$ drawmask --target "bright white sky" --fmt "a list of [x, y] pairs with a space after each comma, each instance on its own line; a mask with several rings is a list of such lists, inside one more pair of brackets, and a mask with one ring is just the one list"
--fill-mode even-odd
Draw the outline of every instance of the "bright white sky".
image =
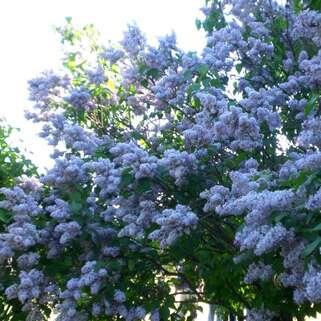
[[150, 39], [175, 31], [177, 35], [179, 43], [183, 49], [199, 50], [204, 43], [204, 34], [196, 30], [194, 20], [202, 15], [198, 9], [204, 5], [205, 0], [49, 0], [0, 0], [0, 40], [2, 45], [0, 52], [0, 82], [1, 94], [0, 117], [5, 117], [12, 126], [22, 128], [19, 136], [24, 142], [19, 142], [15, 136], [15, 143], [33, 153], [31, 159], [40, 167], [49, 166], [50, 162], [48, 158], [50, 151], [44, 140], [37, 137], [37, 130], [35, 126], [24, 119], [23, 112], [29, 106], [27, 88], [27, 80], [36, 76], [43, 70], [54, 69], [60, 66], [61, 48], [58, 38], [53, 30], [53, 26], [63, 25], [65, 16], [71, 16], [77, 25], [93, 23], [102, 35], [102, 39], [116, 41], [120, 40], [128, 22], [136, 21], [140, 27]]

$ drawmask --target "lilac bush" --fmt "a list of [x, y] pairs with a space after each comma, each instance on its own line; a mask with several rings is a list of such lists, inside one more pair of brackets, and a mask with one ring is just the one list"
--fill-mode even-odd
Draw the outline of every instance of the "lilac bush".
[[26, 114], [29, 119], [44, 124], [40, 135], [56, 148], [52, 156], [56, 164], [38, 179], [24, 179], [11, 189], [1, 189], [5, 198], [0, 204], [14, 218], [0, 235], [0, 261], [5, 278], [0, 286], [9, 300], [18, 300], [26, 320], [46, 319], [53, 310], [60, 321], [92, 320], [193, 320], [201, 302], [215, 306], [225, 319], [232, 314], [239, 320], [302, 320], [321, 311], [320, 167], [320, 97], [321, 7], [318, 1], [292, 0], [284, 4], [273, 0], [212, 0], [203, 8], [204, 20], [197, 20], [196, 25], [207, 32], [207, 43], [200, 55], [178, 49], [174, 33], [160, 38], [158, 46], [151, 47], [137, 25], [129, 25], [122, 41], [112, 48], [101, 45], [92, 26], [76, 30], [68, 19], [66, 27], [58, 29], [66, 46], [63, 74], [46, 72], [29, 83], [34, 109]]

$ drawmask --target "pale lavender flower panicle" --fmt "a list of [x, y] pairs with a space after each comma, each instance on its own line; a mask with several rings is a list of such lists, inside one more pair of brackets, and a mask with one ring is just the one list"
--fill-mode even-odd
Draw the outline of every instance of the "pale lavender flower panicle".
[[266, 265], [262, 262], [257, 263], [259, 264], [254, 263], [250, 264], [246, 275], [244, 279], [244, 283], [250, 284], [258, 280], [266, 281], [270, 279], [271, 278], [273, 274], [273, 270], [271, 266], [270, 265]]
[[146, 39], [139, 28], [138, 28], [137, 24], [131, 24], [127, 26], [129, 27], [128, 28], [124, 33], [124, 37], [122, 41], [121, 40], [121, 44], [127, 53], [132, 57], [134, 57], [138, 55], [141, 50], [142, 52], [145, 48], [146, 43]]
[[78, 87], [80, 88], [75, 88], [71, 91], [70, 95], [65, 98], [65, 100], [77, 109], [82, 109], [86, 110], [93, 109], [94, 107], [93, 103], [91, 101], [91, 95], [89, 91], [84, 87]]
[[181, 205], [177, 205], [175, 209], [166, 209], [162, 211], [159, 215], [155, 217], [155, 221], [160, 227], [160, 229], [156, 230], [149, 234], [149, 238], [160, 242], [160, 246], [163, 248], [170, 245], [179, 237], [183, 234], [188, 233], [195, 228], [198, 222], [198, 218], [196, 214], [192, 212], [190, 208], [186, 206]]
[[121, 58], [123, 58], [125, 53], [122, 50], [110, 47], [109, 47], [101, 54], [102, 58], [108, 61], [112, 64], [116, 64]]

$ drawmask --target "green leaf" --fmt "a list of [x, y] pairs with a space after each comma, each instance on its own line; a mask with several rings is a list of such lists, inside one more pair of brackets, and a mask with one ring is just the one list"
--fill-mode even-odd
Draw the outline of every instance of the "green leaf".
[[201, 84], [195, 83], [193, 84], [188, 87], [188, 91], [190, 94], [195, 92], [199, 90], [201, 86], [199, 85]]
[[129, 261], [128, 259], [128, 268], [131, 272], [132, 271], [135, 269], [135, 265], [136, 265], [134, 260], [130, 259]]
[[150, 190], [151, 186], [151, 183], [149, 178], [143, 178], [139, 180], [137, 184], [137, 192], [140, 194], [142, 194]]
[[168, 306], [166, 305], [165, 305], [161, 307], [160, 310], [161, 320], [169, 320], [170, 311]]
[[280, 213], [275, 216], [274, 220], [275, 222], [279, 222], [283, 220], [282, 219], [286, 217], [287, 215], [288, 217], [288, 213], [284, 212], [285, 213]]
[[295, 12], [298, 13], [302, 10], [303, 6], [302, 0], [294, 0], [293, 5]]
[[74, 213], [76, 214], [81, 210], [82, 206], [82, 196], [80, 192], [76, 191], [70, 194], [70, 210]]
[[108, 263], [108, 269], [112, 271], [120, 271], [121, 267], [121, 264], [117, 261], [112, 261]]
[[240, 73], [243, 67], [243, 66], [240, 62], [240, 64], [235, 65], [235, 69], [236, 69], [238, 73]]
[[151, 76], [153, 78], [158, 78], [160, 74], [160, 71], [159, 70], [155, 68], [152, 68], [148, 70], [147, 75], [147, 76]]
[[292, 178], [282, 183], [283, 186], [290, 186], [296, 189], [302, 185], [308, 178], [310, 174], [309, 172], [305, 171], [301, 171], [298, 177]]
[[81, 203], [76, 201], [72, 201], [70, 205], [70, 208], [73, 213], [79, 213], [80, 209], [81, 211], [82, 205]]
[[195, 22], [196, 27], [199, 31], [201, 29], [202, 25], [202, 23], [200, 19], [196, 19]]
[[134, 179], [134, 175], [132, 173], [132, 169], [130, 168], [126, 168], [122, 173], [121, 177], [120, 188], [124, 188], [128, 187], [129, 184], [133, 183]]
[[305, 256], [309, 256], [321, 243], [321, 237], [318, 237], [316, 240], [306, 246], [303, 252], [303, 253]]
[[305, 108], [304, 113], [305, 116], [308, 116], [310, 112], [311, 112], [313, 108], [315, 108], [317, 102], [319, 98], [319, 95], [313, 95], [311, 99], [308, 102]]
[[311, 0], [310, 5], [312, 9], [316, 10], [320, 10], [321, 8], [321, 1], [319, 0]]
[[311, 232], [317, 231], [321, 231], [321, 223], [319, 224], [313, 228], [308, 231], [312, 231]]
[[10, 216], [8, 212], [2, 209], [0, 209], [0, 221], [6, 224], [10, 222]]
[[183, 76], [183, 80], [185, 81], [190, 80], [193, 76], [193, 72], [190, 70], [188, 70], [184, 72]]
[[205, 76], [207, 73], [209, 69], [208, 65], [204, 64], [202, 64], [198, 66], [197, 70], [200, 74], [201, 76]]

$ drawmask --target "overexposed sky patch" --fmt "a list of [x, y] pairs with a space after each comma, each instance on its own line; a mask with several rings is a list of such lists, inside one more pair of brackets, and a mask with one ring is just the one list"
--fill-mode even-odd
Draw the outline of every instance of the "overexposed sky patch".
[[[150, 40], [175, 30], [180, 46], [186, 50], [199, 50], [204, 45], [204, 34], [196, 29], [194, 22], [196, 17], [202, 16], [198, 9], [204, 5], [204, 0], [82, 0], [11, 0], [7, 1], [0, 1], [0, 37], [1, 41], [0, 58], [0, 82], [1, 94], [0, 117], [5, 117], [10, 125], [21, 128], [21, 134], [14, 136], [14, 143], [32, 152], [31, 158], [39, 167], [50, 166], [49, 156], [50, 150], [44, 140], [37, 137], [37, 127], [24, 119], [23, 111], [31, 106], [28, 101], [27, 80], [38, 75], [41, 71], [60, 67], [61, 49], [58, 37], [53, 30], [53, 26], [63, 25], [66, 16], [71, 16], [76, 25], [81, 25], [93, 23], [101, 33], [103, 41], [111, 40], [115, 42], [122, 38], [122, 33], [128, 23], [135, 20]], [[22, 138], [23, 142], [17, 140]]]

